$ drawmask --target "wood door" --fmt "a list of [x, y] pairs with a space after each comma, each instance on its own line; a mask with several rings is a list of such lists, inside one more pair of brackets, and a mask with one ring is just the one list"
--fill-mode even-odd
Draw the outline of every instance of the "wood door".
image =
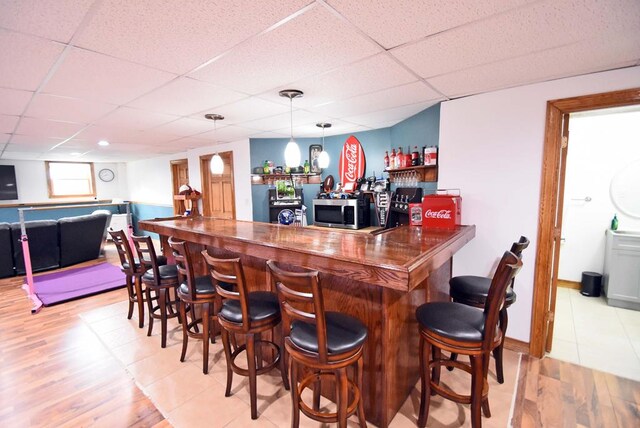
[[[171, 160], [172, 185], [173, 189], [173, 196], [178, 195], [180, 186], [190, 183], [189, 182], [188, 163], [187, 159]], [[173, 201], [174, 211], [174, 215], [181, 215], [185, 212], [185, 208], [182, 201], [175, 200]]]
[[219, 153], [224, 163], [224, 170], [222, 174], [212, 174], [210, 170], [210, 161], [213, 155], [209, 155], [201, 156], [201, 172], [203, 187], [203, 215], [213, 217], [229, 219], [235, 219], [235, 206], [234, 183], [233, 160], [233, 152], [229, 151]]
[[564, 189], [563, 176], [563, 164], [566, 154], [562, 149], [567, 123], [564, 118], [571, 113], [640, 104], [640, 88], [548, 101], [547, 106], [545, 137], [543, 156], [541, 192], [539, 214], [536, 262], [534, 281], [531, 335], [529, 351], [532, 356], [542, 358], [552, 335], [555, 304], [555, 282], [552, 278], [557, 277], [557, 257], [556, 253], [560, 240], [558, 221], [562, 216], [562, 202], [560, 191]]

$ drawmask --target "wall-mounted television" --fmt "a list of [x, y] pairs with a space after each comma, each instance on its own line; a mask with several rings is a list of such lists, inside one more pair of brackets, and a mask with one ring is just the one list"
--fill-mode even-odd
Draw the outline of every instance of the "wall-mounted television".
[[15, 172], [15, 167], [12, 165], [0, 165], [0, 200], [18, 200], [18, 195], [17, 184]]

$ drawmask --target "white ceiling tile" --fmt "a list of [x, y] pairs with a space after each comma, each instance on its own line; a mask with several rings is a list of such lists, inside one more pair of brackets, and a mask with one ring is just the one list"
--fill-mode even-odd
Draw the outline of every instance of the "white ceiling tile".
[[68, 54], [56, 72], [43, 89], [44, 93], [119, 104], [124, 104], [173, 79], [175, 75], [81, 49], [72, 49]]
[[328, 0], [328, 4], [333, 7], [351, 22], [383, 46], [388, 49], [413, 40], [450, 29], [536, 0], [484, 0], [480, 2], [463, 0], [380, 0], [368, 2], [365, 8], [361, 2], [349, 0]]
[[[240, 125], [253, 129], [265, 131], [271, 131], [291, 127], [291, 113], [285, 113], [261, 119], [245, 122]], [[320, 121], [321, 121], [324, 116], [317, 113], [313, 113], [303, 110], [293, 110], [293, 126]]]
[[[181, 136], [188, 136], [208, 131], [214, 129], [214, 122], [202, 119], [190, 118], [180, 118], [180, 119], [164, 124], [153, 129], [155, 131]], [[222, 126], [219, 123], [218, 126]]]
[[[478, 22], [435, 35], [414, 44], [403, 46], [392, 51], [392, 54], [420, 75], [426, 78], [532, 53], [573, 43], [593, 37], [593, 28], [599, 26], [604, 27], [597, 33], [606, 34], [608, 38], [620, 34], [635, 34], [640, 40], [640, 2], [636, 2], [636, 7], [624, 9], [621, 4], [619, 9], [595, 0], [586, 0], [573, 2], [549, 2], [533, 4]], [[620, 15], [625, 13], [634, 17], [635, 27]], [[620, 23], [620, 27], [608, 28], [602, 22], [611, 22], [611, 18], [614, 22]], [[612, 15], [609, 19], [603, 19], [603, 15]], [[620, 0], [619, 3], [628, 3], [628, 0]]]
[[0, 6], [0, 26], [10, 29], [35, 35], [49, 39], [64, 42], [69, 41], [94, 0], [3, 0]]
[[345, 117], [344, 120], [346, 121], [375, 129], [391, 126], [405, 119], [418, 113], [437, 103], [435, 102], [425, 102], [416, 104], [404, 106], [392, 109], [379, 111], [355, 116]]
[[101, 140], [105, 140], [111, 143], [126, 143], [133, 131], [122, 128], [107, 127], [103, 127], [92, 125], [78, 134], [77, 138], [91, 142], [94, 144]]
[[[295, 100], [295, 104], [301, 108], [310, 108], [325, 103], [352, 97], [412, 82], [418, 80], [415, 76], [400, 65], [386, 54], [382, 53], [351, 64], [345, 65], [327, 73], [306, 78], [290, 85], [291, 87], [300, 89], [304, 92], [304, 96]], [[274, 91], [260, 95], [260, 97], [275, 102], [288, 104], [288, 100], [278, 96], [278, 91]]]
[[203, 82], [194, 79], [181, 77], [156, 90], [137, 99], [128, 105], [134, 107], [171, 114], [186, 116], [245, 98], [247, 96], [241, 93]]
[[28, 136], [43, 137], [67, 138], [72, 136], [85, 127], [87, 124], [68, 122], [56, 121], [33, 118], [27, 117], [23, 117], [21, 120], [15, 133]]
[[152, 144], [115, 143], [114, 143], [107, 147], [100, 147], [95, 150], [99, 153], [103, 152], [107, 154], [115, 152], [124, 152], [126, 153], [131, 152], [146, 153], [150, 154], [155, 153], [160, 153], [159, 150], [160, 145]]
[[204, 139], [209, 140], [211, 144], [236, 141], [242, 138], [247, 138], [256, 132], [256, 129], [247, 128], [238, 126], [231, 125], [219, 128], [215, 131], [211, 131], [197, 135], [197, 139]]
[[283, 132], [279, 133], [279, 132], [268, 131], [266, 132], [258, 131], [255, 133], [250, 135], [250, 138], [284, 138], [289, 137], [289, 134], [287, 129], [287, 133]]
[[29, 102], [34, 92], [2, 88], [0, 86], [0, 114], [13, 115], [21, 115]]
[[9, 134], [0, 134], [0, 145], [7, 143], [11, 135]]
[[117, 127], [138, 130], [143, 130], [157, 126], [177, 119], [177, 116], [170, 115], [143, 110], [126, 107], [121, 107], [96, 122], [96, 125], [107, 127]]
[[180, 74], [185, 73], [251, 36], [267, 28], [306, 5], [309, 0], [262, 0], [258, 3], [252, 0], [220, 1], [195, 1], [171, 0], [159, 2], [152, 0], [114, 0], [102, 2], [86, 28], [78, 38], [78, 45], [99, 52]]
[[[356, 124], [335, 119], [332, 119], [327, 121], [333, 125], [329, 128], [326, 128], [325, 132], [325, 136], [329, 136], [370, 130], [371, 128]], [[294, 127], [294, 137], [317, 138], [322, 138], [322, 128], [317, 127], [315, 123], [306, 124]], [[276, 133], [283, 134], [288, 137], [288, 129], [276, 130]]]
[[[20, 146], [39, 147], [45, 148], [48, 150], [66, 140], [65, 138], [54, 138], [37, 136], [21, 135], [14, 135], [10, 143]], [[68, 144], [67, 148], [68, 147], [76, 148], [81, 147], [85, 142], [74, 139], [69, 141], [64, 145]]]
[[261, 35], [236, 48], [209, 65], [193, 73], [193, 77], [252, 94], [257, 94], [300, 79], [306, 76], [314, 75], [379, 52], [379, 48], [363, 37], [350, 26], [319, 5], [274, 30]]
[[635, 38], [629, 38], [625, 41], [620, 39], [616, 41], [616, 49], [612, 50], [608, 41], [591, 40], [540, 52], [499, 62], [438, 76], [428, 80], [432, 85], [450, 97], [456, 97], [558, 78], [633, 65], [640, 56], [640, 45]]
[[38, 94], [30, 104], [28, 109], [25, 114], [26, 116], [44, 119], [67, 121], [72, 121], [86, 123], [91, 123], [118, 107], [116, 105], [73, 98], [42, 94]]
[[61, 44], [22, 34], [0, 28], [0, 52], [2, 52], [2, 59], [0, 63], [0, 85], [7, 88], [35, 91], [39, 86], [64, 48]]
[[164, 145], [164, 148], [169, 148], [175, 152], [207, 146], [212, 144], [212, 140], [207, 139], [188, 137], [187, 137], [172, 141]]
[[19, 116], [4, 115], [0, 115], [0, 133], [7, 133], [9, 134], [14, 132], [15, 127], [18, 122]]
[[[235, 124], [248, 121], [260, 119], [266, 117], [273, 116], [285, 112], [289, 112], [290, 108], [287, 101], [287, 105], [272, 102], [256, 97], [250, 97], [233, 103], [218, 107], [215, 112], [224, 116], [224, 120], [218, 123], [218, 125]], [[293, 102], [297, 103], [298, 99]]]
[[427, 101], [434, 102], [438, 100], [442, 100], [442, 96], [422, 82], [417, 82], [404, 85], [349, 99], [323, 105], [312, 109], [313, 111], [335, 117], [342, 117], [353, 116], [375, 111], [390, 109], [406, 105]]

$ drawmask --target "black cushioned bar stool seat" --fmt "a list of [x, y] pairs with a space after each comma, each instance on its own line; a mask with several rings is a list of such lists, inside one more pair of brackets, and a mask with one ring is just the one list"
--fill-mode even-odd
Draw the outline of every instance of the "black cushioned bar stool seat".
[[[280, 313], [279, 304], [275, 293], [260, 291], [256, 291], [248, 293], [248, 303], [249, 317], [252, 322], [264, 321], [271, 318], [280, 317]], [[240, 324], [243, 320], [242, 311], [240, 301], [236, 300], [224, 300], [219, 316], [228, 321]]]
[[[167, 258], [164, 256], [161, 255], [157, 256], [157, 263], [160, 267], [167, 264]], [[134, 267], [136, 270], [141, 268], [140, 262], [136, 261], [134, 263]], [[129, 263], [126, 262], [121, 264], [124, 269], [129, 269]]]
[[[363, 345], [367, 337], [367, 329], [361, 321], [355, 318], [345, 314], [337, 312], [326, 312], [326, 325], [327, 349], [330, 354], [337, 354], [351, 351]], [[290, 337], [292, 342], [297, 346], [310, 352], [318, 353], [318, 342], [316, 325], [300, 321], [295, 321], [291, 323], [291, 330]]]
[[[162, 266], [158, 266], [159, 276], [160, 280], [177, 279], [177, 269], [175, 265], [164, 265]], [[143, 280], [147, 280], [152, 281], [155, 279], [154, 270], [149, 268], [142, 277]]]
[[416, 316], [418, 321], [422, 327], [448, 338], [466, 342], [481, 341], [483, 336], [485, 319], [483, 312], [468, 306], [462, 304], [445, 302], [434, 302], [428, 306], [424, 305], [418, 308], [416, 312]]

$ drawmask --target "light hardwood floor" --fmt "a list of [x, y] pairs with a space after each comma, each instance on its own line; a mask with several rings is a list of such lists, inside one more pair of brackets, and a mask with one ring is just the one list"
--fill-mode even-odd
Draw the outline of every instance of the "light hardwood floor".
[[[219, 340], [212, 346], [209, 377], [201, 374], [201, 348], [192, 340], [186, 363], [178, 362], [181, 333], [175, 324], [171, 331], [168, 349], [160, 349], [157, 330], [152, 337], [146, 337], [146, 330], [137, 329], [137, 320], [126, 320], [126, 293], [123, 289], [43, 309], [36, 315], [30, 315], [30, 305], [20, 287], [23, 278], [0, 279], [0, 427], [65, 426], [107, 426], [111, 428], [130, 426], [240, 427], [289, 426], [290, 414], [289, 395], [279, 386], [279, 376], [261, 376], [258, 385], [260, 419], [252, 422], [248, 416], [247, 381], [237, 376], [234, 382], [234, 397], [224, 398], [224, 358]], [[505, 356], [505, 385], [498, 385], [492, 372], [490, 382], [490, 400], [494, 417], [482, 420], [485, 427], [507, 427], [513, 402], [513, 427], [629, 427], [640, 426], [640, 384], [552, 359], [537, 360], [524, 357], [517, 377], [519, 355], [508, 351]], [[428, 427], [469, 426], [468, 408], [433, 397]], [[415, 427], [419, 393], [416, 387], [392, 423], [393, 427]], [[467, 387], [467, 375], [455, 370], [453, 374], [444, 371], [442, 379], [453, 387]], [[114, 248], [108, 247], [108, 261], [117, 264]], [[302, 426], [318, 426], [302, 418]]]

